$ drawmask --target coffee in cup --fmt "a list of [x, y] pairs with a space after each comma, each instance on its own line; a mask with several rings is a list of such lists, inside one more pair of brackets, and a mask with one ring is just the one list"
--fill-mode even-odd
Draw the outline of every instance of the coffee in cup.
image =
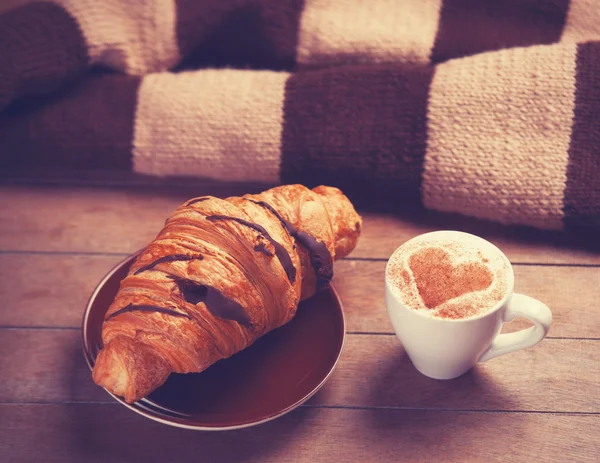
[[[389, 259], [385, 274], [385, 300], [390, 321], [407, 354], [416, 368], [425, 375], [437, 379], [450, 379], [462, 375], [479, 362], [535, 345], [547, 335], [553, 316], [546, 305], [528, 296], [514, 293], [514, 273], [508, 258], [494, 245], [477, 236], [457, 231], [438, 231], [416, 237], [401, 245]], [[507, 334], [500, 334], [502, 325], [518, 317], [526, 318], [533, 323], [533, 327]]]
[[402, 245], [393, 255], [388, 264], [386, 278], [390, 281], [392, 292], [407, 306], [439, 318], [460, 319], [479, 315], [493, 308], [504, 298], [508, 291], [510, 264], [506, 258], [496, 247], [468, 234], [458, 234], [451, 232], [438, 232], [440, 233], [422, 235]]

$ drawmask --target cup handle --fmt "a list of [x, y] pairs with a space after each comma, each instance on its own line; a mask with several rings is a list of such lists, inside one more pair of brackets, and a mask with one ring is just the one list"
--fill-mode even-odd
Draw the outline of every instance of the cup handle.
[[512, 333], [498, 335], [487, 350], [480, 357], [477, 362], [484, 362], [498, 356], [533, 346], [541, 341], [548, 333], [552, 320], [552, 314], [549, 308], [541, 302], [531, 297], [516, 293], [511, 296], [504, 314], [502, 320], [504, 324], [518, 317], [526, 318], [535, 324], [532, 327]]

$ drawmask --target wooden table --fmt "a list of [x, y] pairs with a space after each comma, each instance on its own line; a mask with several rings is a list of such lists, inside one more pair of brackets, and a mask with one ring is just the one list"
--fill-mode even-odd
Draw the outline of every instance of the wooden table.
[[[112, 400], [102, 389], [94, 385], [81, 351], [80, 322], [87, 299], [102, 276], [116, 263], [151, 240], [174, 208], [190, 196], [205, 194], [224, 195], [256, 191], [256, 187], [197, 186], [186, 184], [176, 187], [148, 181], [79, 181], [4, 179], [0, 187], [0, 462], [242, 462], [499, 461], [526, 462], [535, 461], [600, 462], [600, 255], [597, 238], [580, 239], [562, 234], [510, 228], [453, 216], [430, 213], [395, 215], [364, 213], [364, 233], [353, 255], [337, 263], [334, 283], [344, 303], [349, 334], [342, 360], [330, 381], [308, 404], [275, 421], [249, 429], [217, 433], [204, 433], [171, 428], [140, 417]], [[501, 247], [515, 265], [517, 290], [545, 301], [554, 312], [554, 324], [548, 338], [533, 348], [493, 360], [452, 381], [434, 381], [419, 374], [409, 362], [387, 319], [382, 292], [385, 260], [405, 239], [433, 229], [451, 228], [479, 234]], [[525, 322], [515, 322], [508, 329], [523, 328]]]

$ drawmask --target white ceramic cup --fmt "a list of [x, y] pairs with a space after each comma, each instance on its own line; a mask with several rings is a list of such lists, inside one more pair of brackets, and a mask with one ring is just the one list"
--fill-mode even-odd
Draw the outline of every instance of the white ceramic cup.
[[[507, 292], [503, 299], [491, 309], [480, 315], [462, 319], [451, 319], [432, 316], [425, 311], [412, 309], [403, 303], [392, 290], [387, 267], [385, 281], [385, 300], [389, 316], [395, 332], [416, 369], [426, 376], [436, 379], [452, 379], [464, 374], [477, 363], [486, 361], [498, 356], [533, 346], [541, 341], [547, 334], [552, 321], [551, 311], [545, 304], [528, 296], [514, 293], [514, 274], [513, 269], [505, 255], [496, 247], [479, 237], [467, 234], [474, 239], [494, 248], [508, 263], [508, 281]], [[499, 334], [503, 324], [519, 317], [532, 321], [534, 326], [508, 334]], [[462, 232], [450, 231], [439, 231], [426, 234], [432, 236], [437, 233], [466, 235]], [[400, 250], [401, 246], [392, 256]]]

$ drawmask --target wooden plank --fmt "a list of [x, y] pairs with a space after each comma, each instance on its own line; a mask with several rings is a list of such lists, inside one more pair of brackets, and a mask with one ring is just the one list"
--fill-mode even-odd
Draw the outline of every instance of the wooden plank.
[[[78, 327], [87, 301], [94, 288], [106, 273], [124, 257], [117, 255], [64, 255], [20, 254], [0, 254], [0, 294], [8, 310], [0, 311], [0, 326], [41, 326]], [[598, 304], [597, 289], [600, 285], [600, 268], [572, 267], [516, 266], [516, 289], [546, 302], [554, 312], [554, 323], [550, 335], [556, 337], [598, 337], [600, 333], [600, 311], [596, 310]], [[344, 260], [336, 263], [334, 284], [342, 299], [347, 320], [347, 329], [351, 332], [392, 332], [383, 300], [383, 283], [385, 262]], [[519, 321], [506, 325], [508, 331], [527, 327], [527, 322]]]
[[422, 408], [462, 410], [511, 410], [577, 412], [600, 412], [600, 366], [597, 361], [600, 351], [600, 341], [564, 340], [545, 340], [535, 347], [499, 357], [479, 365], [463, 376], [449, 381], [433, 380], [422, 375], [415, 369], [395, 336], [351, 335], [347, 341], [347, 349], [338, 368], [327, 385], [314, 399], [314, 404]]
[[600, 416], [493, 413], [456, 413], [425, 411], [322, 409], [300, 408], [277, 420], [255, 427], [227, 432], [191, 432], [166, 426], [145, 419], [118, 405], [72, 404], [68, 405], [0, 405], [0, 451], [6, 461], [16, 462], [75, 463], [111, 462], [116, 463], [171, 461], [291, 463], [312, 461], [369, 462], [421, 462], [425, 461], [448, 462], [469, 461], [486, 462], [525, 461], [548, 462], [596, 462], [600, 451]]
[[390, 214], [365, 213], [364, 233], [353, 255], [357, 257], [374, 257], [387, 259], [397, 247], [414, 236], [436, 230], [455, 230], [467, 232], [483, 237], [497, 246], [507, 255], [512, 262], [525, 263], [570, 264], [600, 264], [600, 244], [597, 239], [597, 231], [593, 230], [575, 236], [562, 232], [545, 231], [522, 227], [506, 226], [496, 223], [482, 221], [457, 215], [430, 211], [415, 211]]
[[94, 384], [91, 378], [91, 373], [85, 361], [82, 350], [80, 330], [0, 330], [0, 379], [0, 402], [72, 401], [87, 401], [91, 400], [110, 401], [110, 397], [105, 391]]
[[[0, 221], [0, 250], [33, 250], [131, 253], [148, 243], [161, 228], [166, 217], [181, 203], [190, 197], [205, 194], [221, 196], [260, 191], [258, 187], [252, 190], [242, 186], [194, 186], [168, 187], [164, 186], [100, 187], [65, 186], [4, 184], [0, 186], [0, 205], [3, 211]], [[387, 215], [371, 212], [365, 214], [364, 234], [352, 256], [356, 257], [387, 258], [397, 246], [413, 236], [436, 229], [457, 229], [477, 234], [489, 239], [503, 249], [512, 261], [534, 263], [587, 264], [600, 265], [600, 244], [594, 235], [575, 238], [564, 233], [512, 228], [452, 215], [429, 212], [421, 212]]]
[[111, 268], [125, 258], [122, 256], [45, 255], [41, 254], [0, 254], [0, 293], [5, 309], [0, 312], [0, 326], [42, 326], [79, 327], [89, 298], [96, 286]]
[[[549, 335], [555, 337], [600, 337], [600, 313], [597, 309], [598, 305], [598, 288], [600, 288], [600, 268], [576, 267], [528, 266], [515, 266], [515, 290], [539, 299], [548, 305], [553, 313], [553, 325]], [[368, 332], [393, 332], [385, 306], [383, 289], [386, 262], [374, 261], [343, 261], [336, 264], [334, 284], [343, 302], [349, 331]], [[531, 323], [521, 320], [505, 325], [505, 332], [513, 331], [524, 328]]]
[[[452, 381], [437, 381], [426, 378], [415, 370], [395, 337], [383, 335], [349, 335], [340, 365], [326, 386], [310, 402], [316, 405], [370, 407], [398, 407], [465, 410], [516, 410], [562, 412], [589, 412], [600, 413], [600, 397], [598, 386], [600, 378], [600, 365], [597, 361], [600, 350], [600, 341], [564, 340], [546, 340], [534, 348], [498, 358], [479, 366], [467, 375]], [[111, 401], [110, 397], [92, 382], [90, 373], [81, 353], [79, 332], [72, 330], [0, 330], [0, 372], [3, 380], [0, 384], [0, 402]]]
[[200, 188], [146, 188], [97, 189], [81, 187], [25, 186], [0, 186], [0, 208], [4, 211], [0, 218], [0, 250], [28, 250], [132, 253], [144, 246], [153, 239], [164, 224], [165, 219], [187, 198], [208, 193]]

